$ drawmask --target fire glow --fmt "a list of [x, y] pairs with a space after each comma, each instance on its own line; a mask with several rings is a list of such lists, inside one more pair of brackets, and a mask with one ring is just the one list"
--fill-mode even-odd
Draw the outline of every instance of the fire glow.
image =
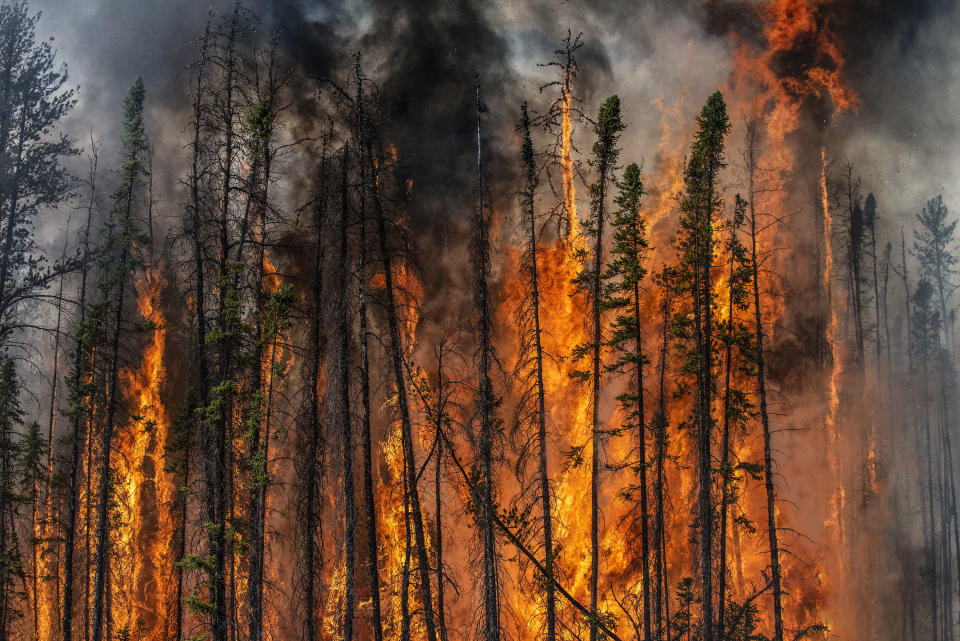
[[[886, 638], [895, 627], [905, 640], [950, 641], [959, 630], [960, 536], [951, 445], [955, 405], [952, 219], [928, 202], [912, 250], [832, 140], [871, 100], [848, 80], [846, 16], [839, 0], [766, 0], [698, 4], [711, 46], [730, 57], [727, 72], [712, 79], [635, 106], [613, 94], [621, 66], [596, 63], [617, 48], [570, 29], [554, 52], [534, 38], [521, 56], [525, 81], [506, 91], [498, 74], [467, 72], [460, 52], [431, 53], [433, 92], [410, 89], [388, 73], [405, 44], [357, 39], [357, 51], [331, 67], [295, 60], [277, 8], [268, 21], [240, 3], [211, 13], [193, 43], [177, 108], [151, 111], [151, 87], [138, 78], [125, 97], [116, 173], [107, 176], [91, 141], [89, 179], [48, 202], [91, 212], [85, 231], [50, 272], [77, 293], [48, 296], [53, 278], [28, 261], [0, 283], [13, 282], [56, 311], [56, 354], [34, 367], [52, 379], [49, 450], [32, 454], [29, 410], [8, 411], [3, 376], [15, 360], [0, 370], [0, 641], [261, 641], [300, 638], [310, 641], [765, 641]], [[657, 124], [651, 149], [637, 149], [635, 113]], [[424, 25], [405, 15], [398, 28], [426, 38]], [[29, 236], [30, 221], [11, 223], [11, 239]], [[33, 319], [9, 334], [37, 331]]]

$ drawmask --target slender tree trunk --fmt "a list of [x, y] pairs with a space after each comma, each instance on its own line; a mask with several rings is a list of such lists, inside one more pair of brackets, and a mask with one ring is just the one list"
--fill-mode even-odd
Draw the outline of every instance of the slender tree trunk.
[[230, 282], [229, 256], [231, 244], [229, 227], [234, 155], [234, 91], [236, 56], [235, 50], [239, 16], [239, 4], [235, 4], [231, 17], [224, 56], [224, 95], [222, 109], [223, 143], [220, 204], [220, 249], [218, 281], [221, 285], [218, 306], [218, 319], [223, 336], [219, 349], [218, 375], [222, 389], [218, 389], [219, 412], [213, 428], [212, 451], [208, 454], [206, 463], [208, 515], [208, 541], [209, 553], [213, 560], [213, 570], [209, 575], [210, 601], [212, 608], [210, 619], [210, 630], [212, 641], [227, 641], [232, 626], [233, 610], [228, 611], [227, 586], [227, 521], [232, 487], [228, 489], [228, 449], [232, 449], [229, 437], [232, 418], [233, 394], [229, 388], [232, 374], [232, 350], [234, 322], [226, 316], [229, 308], [228, 298], [235, 292], [226, 284]]
[[[56, 423], [57, 405], [60, 389], [59, 381], [60, 375], [60, 362], [63, 294], [65, 274], [60, 274], [57, 297], [57, 315], [53, 355], [54, 359], [51, 378], [48, 431], [47, 436], [47, 451], [45, 493], [42, 517], [38, 514], [34, 521], [33, 563], [34, 567], [33, 586], [34, 601], [33, 605], [34, 639], [39, 641], [38, 578], [38, 556], [40, 545], [40, 529], [46, 529], [48, 533], [47, 547], [52, 553], [54, 545], [50, 543], [50, 539], [59, 539], [62, 523], [56, 515], [54, 503], [54, 452], [56, 448], [54, 437]], [[56, 563], [51, 573], [57, 580], [53, 581], [54, 596], [53, 601], [61, 604], [59, 558]], [[61, 257], [61, 263], [66, 263], [70, 226], [69, 217]], [[56, 623], [51, 621], [51, 628]], [[41, 517], [45, 523], [39, 522]]]
[[[252, 462], [258, 466], [261, 459], [263, 468], [254, 473], [263, 475], [252, 486], [250, 510], [251, 526], [251, 541], [248, 582], [249, 628], [249, 641], [261, 641], [263, 637], [264, 566], [266, 551], [265, 537], [267, 496], [269, 487], [269, 449], [270, 433], [269, 429], [272, 391], [274, 379], [273, 370], [278, 329], [274, 327], [273, 345], [270, 352], [265, 413], [252, 422], [250, 435]], [[262, 407], [263, 324], [261, 318], [265, 300], [264, 284], [266, 260], [266, 247], [269, 241], [267, 231], [267, 214], [269, 210], [269, 192], [273, 155], [270, 147], [273, 123], [271, 121], [265, 131], [258, 132], [257, 137], [253, 144], [257, 147], [251, 173], [251, 194], [259, 219], [258, 259], [255, 308], [256, 309], [254, 371], [250, 379], [256, 395], [254, 402]], [[271, 66], [267, 97], [272, 101], [277, 91], [276, 83]], [[261, 419], [265, 423], [262, 436], [260, 426]]]
[[526, 102], [522, 106], [521, 124], [524, 138], [522, 153], [526, 175], [526, 190], [523, 195], [524, 213], [528, 236], [529, 275], [535, 358], [535, 369], [537, 404], [537, 421], [538, 469], [540, 485], [540, 500], [543, 523], [544, 565], [551, 580], [546, 582], [545, 612], [546, 624], [546, 641], [556, 641], [556, 591], [552, 579], [554, 572], [553, 528], [547, 450], [545, 391], [543, 375], [543, 353], [541, 337], [539, 276], [537, 258], [537, 229], [534, 202], [536, 187], [536, 172], [532, 141], [530, 137], [530, 124]]
[[670, 641], [671, 624], [669, 607], [670, 589], [667, 568], [665, 530], [665, 506], [666, 480], [665, 467], [667, 455], [666, 377], [671, 303], [670, 282], [665, 282], [663, 288], [661, 341], [658, 369], [658, 394], [656, 424], [656, 497], [655, 517], [657, 525], [656, 538], [656, 556], [655, 570], [658, 596], [656, 610], [657, 638]]
[[[202, 209], [203, 205], [200, 189], [200, 177], [201, 139], [203, 112], [203, 82], [207, 59], [211, 24], [208, 18], [201, 42], [200, 56], [193, 89], [192, 116], [193, 139], [191, 149], [191, 167], [189, 180], [190, 194], [189, 218], [195, 286], [194, 299], [196, 318], [195, 345], [197, 361], [197, 377], [196, 382], [198, 405], [193, 409], [198, 432], [204, 434], [208, 428], [205, 419], [210, 399], [210, 376], [207, 349], [207, 332], [205, 267], [206, 259], [204, 245]], [[184, 559], [187, 549], [189, 510], [190, 439], [188, 432], [184, 460], [184, 490], [182, 495], [180, 559]], [[183, 567], [177, 564], [176, 639], [182, 639], [184, 632], [183, 602], [185, 575]]]
[[925, 440], [925, 464], [927, 479], [926, 498], [928, 517], [928, 528], [927, 555], [928, 565], [931, 573], [930, 586], [930, 599], [933, 624], [933, 637], [934, 641], [940, 638], [939, 631], [939, 618], [940, 614], [939, 601], [939, 585], [938, 556], [936, 550], [936, 535], [937, 527], [934, 506], [934, 499], [935, 491], [933, 479], [933, 459], [931, 429], [929, 411], [929, 391], [927, 385], [926, 359], [925, 358], [922, 370], [924, 392], [921, 400], [924, 405], [923, 435]]
[[766, 372], [762, 315], [760, 304], [759, 273], [759, 260], [757, 244], [758, 227], [755, 203], [756, 191], [754, 184], [756, 166], [754, 141], [752, 139], [748, 145], [748, 173], [750, 200], [750, 220], [752, 287], [755, 328], [757, 344], [757, 382], [760, 414], [764, 446], [764, 478], [766, 498], [768, 541], [770, 559], [774, 623], [774, 637], [772, 641], [783, 641], [782, 600], [782, 588], [775, 500], [775, 487], [773, 477], [773, 460], [769, 419], [767, 403]]
[[[647, 468], [648, 463], [647, 452], [647, 431], [645, 419], [643, 370], [644, 364], [644, 356], [642, 339], [640, 302], [641, 298], [639, 280], [633, 284], [633, 311], [636, 322], [635, 346], [637, 359], [635, 376], [637, 398], [636, 403], [639, 455], [641, 460], [640, 473], [641, 546], [641, 563], [643, 598], [643, 624], [645, 641], [652, 641], [650, 597], [651, 593], [650, 574], [650, 547]], [[639, 261], [641, 248], [635, 245], [634, 251]]]
[[320, 358], [322, 353], [321, 314], [324, 250], [323, 225], [325, 216], [326, 200], [327, 163], [329, 135], [323, 141], [319, 174], [320, 190], [314, 214], [315, 237], [314, 248], [314, 261], [312, 278], [313, 310], [311, 315], [309, 379], [310, 383], [309, 401], [308, 454], [304, 461], [304, 491], [306, 495], [304, 511], [305, 581], [304, 597], [305, 619], [304, 630], [306, 641], [317, 641], [319, 631], [317, 624], [318, 596], [316, 592], [318, 569], [318, 555], [322, 553], [316, 544], [316, 532], [321, 507], [318, 503], [318, 460], [322, 459], [322, 428], [320, 422]]
[[79, 494], [79, 469], [81, 461], [81, 423], [87, 414], [82, 406], [84, 395], [81, 389], [83, 384], [84, 364], [87, 360], [86, 354], [88, 347], [84, 340], [86, 333], [83, 329], [86, 318], [86, 302], [90, 252], [89, 238], [96, 193], [97, 146], [92, 143], [90, 175], [90, 186], [91, 194], [87, 209], [87, 217], [83, 238], [83, 255], [80, 268], [80, 287], [78, 303], [79, 314], [78, 325], [81, 329], [77, 334], [72, 376], [75, 389], [71, 391], [72, 399], [70, 469], [69, 474], [67, 504], [67, 514], [64, 532], [64, 544], [63, 561], [65, 565], [64, 586], [61, 609], [61, 632], [63, 641], [72, 641], [74, 582], [74, 562], [78, 503], [80, 499]]
[[482, 105], [480, 97], [480, 82], [478, 77], [476, 83], [477, 117], [477, 233], [475, 253], [476, 273], [476, 303], [478, 323], [479, 357], [479, 407], [481, 427], [479, 450], [481, 481], [479, 501], [480, 505], [479, 524], [482, 531], [484, 608], [483, 623], [485, 641], [499, 641], [500, 635], [498, 577], [495, 534], [493, 521], [495, 511], [494, 494], [493, 453], [495, 400], [489, 373], [492, 363], [491, 325], [488, 288], [489, 246], [481, 150], [481, 121]]
[[[401, 618], [400, 641], [410, 641], [410, 633], [411, 621], [409, 601], [409, 590], [411, 570], [411, 559], [412, 551], [411, 538], [410, 489], [408, 484], [409, 476], [404, 474], [403, 481], [404, 495], [404, 557], [402, 567], [400, 603]], [[407, 443], [403, 442], [401, 447], [405, 450]]]
[[698, 487], [698, 515], [700, 535], [700, 566], [702, 593], [702, 641], [713, 641], [713, 524], [711, 435], [713, 426], [711, 410], [712, 390], [713, 333], [712, 328], [712, 291], [710, 269], [712, 265], [712, 206], [714, 190], [711, 180], [708, 190], [707, 205], [699, 207], [695, 223], [697, 227], [695, 243], [696, 263], [694, 267], [694, 317], [698, 363], [696, 399], [697, 415]]
[[597, 168], [599, 193], [596, 197], [597, 205], [595, 224], [596, 230], [593, 251], [593, 267], [590, 276], [591, 351], [591, 408], [592, 412], [591, 423], [591, 483], [590, 532], [591, 540], [590, 609], [591, 613], [590, 632], [590, 641], [597, 641], [599, 628], [597, 624], [599, 587], [599, 488], [603, 440], [600, 421], [602, 325], [601, 295], [604, 237], [606, 187], [609, 170], [607, 153], [600, 157]]
[[442, 431], [445, 418], [445, 400], [443, 364], [444, 346], [442, 342], [438, 351], [437, 368], [437, 390], [436, 403], [434, 411], [436, 456], [435, 465], [435, 505], [435, 540], [434, 545], [436, 561], [437, 596], [437, 605], [440, 641], [448, 641], [445, 613], [444, 592], [445, 579], [444, 572], [442, 506], [441, 491], [444, 443], [444, 437]]
[[[180, 519], [181, 520], [177, 554], [177, 558], [182, 561], [186, 557], [188, 546], [188, 530], [187, 525], [189, 517], [189, 496], [188, 489], [190, 485], [190, 469], [191, 459], [190, 455], [191, 441], [188, 433], [184, 448], [183, 470], [184, 468], [183, 484], [180, 498], [181, 502]], [[179, 563], [176, 567], [177, 582], [175, 610], [175, 629], [176, 639], [183, 639], [183, 603], [185, 587], [184, 583], [185, 577], [183, 568]]]
[[[90, 405], [86, 413], [86, 438], [85, 511], [85, 538], [84, 571], [84, 635], [85, 641], [90, 641], [91, 631], [91, 614], [90, 610], [91, 600], [92, 535], [92, 507], [93, 495], [92, 484], [94, 460], [93, 453], [94, 430], [95, 420], [98, 411], [95, 405], [97, 394], [92, 394]], [[92, 355], [90, 369], [92, 382], [96, 379], [97, 363], [99, 350], [95, 350]]]
[[[265, 266], [265, 213], [259, 205], [259, 238], [257, 244], [257, 270], [254, 289], [254, 307], [255, 311], [254, 331], [253, 366], [250, 372], [251, 406], [248, 410], [249, 465], [251, 474], [251, 488], [249, 502], [250, 536], [249, 566], [247, 579], [248, 621], [249, 641], [260, 641], [263, 637], [263, 619], [264, 517], [265, 504], [262, 500], [267, 482], [267, 465], [264, 452], [265, 446], [262, 425], [266, 403], [262, 393], [264, 356], [262, 314], [264, 309], [265, 295], [263, 282]], [[256, 180], [255, 171], [251, 170], [251, 175]], [[257, 190], [258, 186], [254, 184], [251, 189]]]
[[338, 376], [338, 399], [339, 409], [337, 420], [341, 429], [343, 492], [345, 523], [344, 541], [345, 587], [342, 620], [342, 640], [348, 641], [352, 640], [356, 592], [354, 574], [356, 523], [353, 469], [353, 446], [350, 404], [350, 386], [349, 373], [351, 365], [349, 348], [348, 277], [350, 266], [350, 255], [348, 239], [349, 211], [348, 186], [348, 164], [349, 148], [344, 145], [341, 172], [341, 211], [339, 225], [338, 283], [336, 297], [336, 317], [339, 321], [336, 371]]
[[[735, 255], [731, 252], [729, 268], [728, 295], [728, 315], [726, 321], [726, 335], [724, 339], [725, 358], [724, 367], [724, 376], [723, 421], [721, 443], [721, 499], [720, 504], [718, 598], [718, 634], [721, 641], [726, 635], [725, 620], [727, 581], [727, 537], [730, 494], [730, 476], [732, 472], [730, 468], [730, 426], [732, 371], [734, 291], [735, 267]], [[731, 237], [736, 235], [736, 224], [731, 229]], [[732, 238], [731, 246], [736, 240]]]
[[437, 641], [433, 602], [424, 529], [413, 449], [412, 429], [403, 369], [403, 348], [393, 280], [393, 257], [387, 238], [386, 223], [376, 177], [371, 186], [376, 219], [379, 247], [384, 269], [386, 311], [390, 337], [389, 350], [395, 385], [397, 408], [401, 424], [401, 436], [404, 448], [405, 467], [404, 471], [409, 498], [419, 572], [421, 597], [428, 641]]
[[[358, 55], [355, 70], [357, 88], [359, 176], [360, 180], [359, 197], [359, 281], [358, 304], [361, 371], [362, 428], [364, 503], [367, 526], [367, 568], [371, 597], [371, 621], [375, 641], [383, 641], [383, 629], [381, 612], [377, 525], [374, 491], [371, 422], [371, 403], [367, 296], [368, 273], [366, 202], [368, 193], [368, 176], [371, 153], [364, 106], [363, 79]], [[441, 609], [441, 636], [445, 637], [443, 626]], [[438, 596], [442, 594], [442, 588], [438, 585]]]
[[[127, 276], [123, 274], [118, 285], [116, 309], [111, 346], [111, 358], [108, 372], [109, 382], [105, 424], [101, 436], [101, 467], [98, 486], [97, 535], [95, 558], [94, 594], [92, 631], [93, 641], [100, 641], [103, 637], [103, 622], [105, 611], [105, 594], [109, 564], [109, 538], [108, 519], [112, 470], [111, 465], [112, 444], [119, 393], [118, 384], [120, 349], [120, 338], [122, 334], [123, 311]], [[125, 242], [119, 264], [121, 270], [125, 270], [129, 254], [128, 246]], [[129, 220], [132, 195], [132, 189], [127, 204], [126, 220]]]
[[[945, 456], [946, 469], [949, 476], [949, 485], [950, 491], [949, 498], [949, 513], [952, 523], [954, 547], [953, 551], [957, 567], [957, 573], [958, 581], [960, 581], [960, 523], [958, 523], [957, 497], [952, 450], [950, 435], [950, 429], [945, 429], [944, 434]], [[954, 622], [951, 617], [951, 629]]]

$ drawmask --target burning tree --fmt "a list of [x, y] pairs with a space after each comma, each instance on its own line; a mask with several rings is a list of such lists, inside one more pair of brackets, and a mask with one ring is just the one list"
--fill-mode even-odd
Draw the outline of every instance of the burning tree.
[[[144, 82], [136, 80], [124, 101], [117, 173], [98, 176], [100, 145], [91, 143], [89, 177], [75, 184], [60, 162], [77, 152], [71, 139], [53, 133], [76, 102], [49, 44], [34, 41], [38, 20], [21, 1], [0, 5], [0, 637], [14, 639], [309, 639], [447, 641], [453, 638], [730, 641], [840, 636], [867, 639], [898, 622], [905, 638], [952, 639], [957, 633], [960, 539], [956, 494], [955, 223], [942, 196], [928, 201], [916, 220], [912, 254], [901, 229], [899, 257], [887, 197], [833, 153], [831, 115], [858, 102], [842, 81], [845, 14], [828, 1], [772, 0], [699, 9], [731, 40], [733, 72], [712, 80], [697, 114], [683, 101], [658, 100], [664, 138], [648, 147], [646, 104], [622, 77], [615, 38], [598, 48], [569, 28], [549, 65], [527, 65], [540, 40], [506, 37], [471, 3], [383, 14], [334, 31], [336, 8], [308, 20], [289, 7], [261, 18], [237, 1], [206, 16], [184, 84], [186, 98], [154, 94], [162, 132], [148, 140]], [[86, 216], [77, 233], [54, 233], [55, 205], [69, 202]], [[728, 139], [743, 135], [743, 175], [727, 165]], [[36, 329], [56, 332], [52, 359], [33, 343]], [[395, 22], [402, 46], [365, 35]], [[166, 195], [168, 175], [181, 175], [176, 205]], [[582, 154], [575, 143], [588, 123], [594, 141]], [[104, 181], [112, 188], [109, 206], [100, 206]]]

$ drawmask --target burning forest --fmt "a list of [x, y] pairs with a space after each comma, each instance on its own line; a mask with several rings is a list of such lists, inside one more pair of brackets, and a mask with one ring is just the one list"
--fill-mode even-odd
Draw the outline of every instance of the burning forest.
[[960, 521], [952, 443], [960, 441], [956, 115], [958, 10], [936, 0], [907, 5], [873, 0], [698, 0], [648, 3], [293, 1], [129, 3], [116, 0], [4, 0], [0, 5], [0, 641], [385, 641], [644, 641], [955, 640], [960, 632]]

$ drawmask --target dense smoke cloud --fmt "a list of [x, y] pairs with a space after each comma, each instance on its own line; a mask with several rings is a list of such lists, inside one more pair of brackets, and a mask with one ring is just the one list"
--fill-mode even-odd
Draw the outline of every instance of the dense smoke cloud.
[[[386, 129], [415, 191], [410, 224], [421, 257], [431, 257], [425, 303], [430, 314], [431, 297], [443, 291], [442, 306], [455, 290], [467, 304], [471, 289], [462, 254], [473, 200], [475, 156], [474, 74], [480, 74], [484, 89], [487, 164], [499, 210], [510, 212], [514, 206], [517, 145], [513, 127], [521, 100], [528, 99], [534, 112], [546, 109], [556, 89], [539, 90], [555, 78], [555, 68], [543, 67], [568, 31], [584, 33], [577, 90], [589, 115], [609, 93], [620, 93], [625, 110], [624, 162], [643, 162], [646, 171], [655, 169], [665, 128], [675, 129], [673, 144], [685, 136], [704, 97], [727, 81], [733, 68], [733, 35], [755, 43], [762, 38], [759, 2], [582, 2], [354, 1], [327, 2], [259, 0], [248, 5], [262, 20], [261, 29], [280, 33], [287, 62], [308, 78], [347, 78], [354, 51], [362, 51], [366, 73], [381, 87], [384, 98]], [[863, 190], [876, 192], [887, 235], [911, 221], [926, 199], [942, 192], [949, 206], [960, 205], [955, 180], [960, 171], [960, 157], [957, 153], [960, 47], [956, 38], [960, 10], [943, 0], [904, 3], [858, 0], [823, 4], [822, 18], [837, 35], [845, 61], [844, 82], [860, 96], [858, 113], [838, 116], [827, 129], [830, 156], [838, 163], [851, 162], [864, 180]], [[160, 215], [175, 224], [182, 195], [177, 180], [184, 170], [188, 71], [208, 11], [227, 12], [231, 2], [182, 0], [143, 3], [120, 0], [34, 0], [32, 7], [43, 12], [39, 34], [52, 35], [80, 90], [80, 105], [63, 127], [84, 144], [91, 128], [105, 143], [100, 166], [108, 169], [116, 163], [120, 101], [135, 76], [142, 75], [147, 88], [149, 130], [154, 144]], [[589, 151], [589, 132], [584, 122], [573, 138], [583, 156]], [[737, 141], [732, 139], [731, 160], [736, 162]], [[54, 239], [60, 223], [45, 232]], [[300, 117], [318, 115], [306, 108]]]
[[[491, 130], [500, 138], [509, 132], [521, 95], [536, 104], [539, 86], [554, 78], [536, 63], [547, 62], [568, 28], [583, 32], [586, 45], [580, 55], [580, 91], [589, 114], [604, 95], [617, 90], [623, 95], [629, 128], [626, 146], [634, 153], [652, 159], [660, 136], [660, 115], [651, 101], [660, 97], [668, 104], [689, 95], [683, 110], [688, 120], [707, 91], [723, 83], [731, 63], [727, 31], [756, 38], [759, 21], [750, 18], [759, 5], [751, 2], [562, 3], [440, 2], [426, 3], [363, 2], [259, 2], [250, 8], [264, 19], [264, 28], [281, 31], [290, 62], [315, 77], [345, 73], [345, 51], [364, 51], [369, 76], [380, 83], [389, 102], [388, 114], [399, 152], [418, 188], [428, 192], [429, 225], [463, 206], [459, 195], [470, 192], [473, 128], [473, 74], [480, 73], [487, 88]], [[946, 189], [948, 203], [958, 162], [950, 144], [958, 130], [952, 107], [956, 103], [957, 9], [942, 0], [928, 0], [919, 3], [843, 2], [827, 7], [828, 19], [839, 36], [847, 64], [844, 78], [862, 97], [859, 113], [833, 130], [845, 143], [837, 152], [856, 162], [872, 190], [897, 183], [881, 201], [894, 214], [920, 208], [918, 199]], [[230, 3], [180, 0], [158, 3], [89, 0], [66, 4], [58, 0], [37, 0], [32, 7], [43, 12], [39, 34], [54, 36], [63, 59], [69, 62], [73, 81], [81, 86], [81, 105], [66, 125], [74, 136], [84, 141], [90, 128], [106, 141], [116, 139], [118, 106], [132, 79], [142, 74], [148, 90], [148, 103], [163, 160], [175, 164], [183, 126], [176, 119], [185, 102], [187, 76], [184, 70], [195, 54], [195, 41], [209, 10], [226, 11]], [[511, 173], [497, 160], [512, 160], [512, 150], [504, 149], [490, 164], [494, 175]]]

